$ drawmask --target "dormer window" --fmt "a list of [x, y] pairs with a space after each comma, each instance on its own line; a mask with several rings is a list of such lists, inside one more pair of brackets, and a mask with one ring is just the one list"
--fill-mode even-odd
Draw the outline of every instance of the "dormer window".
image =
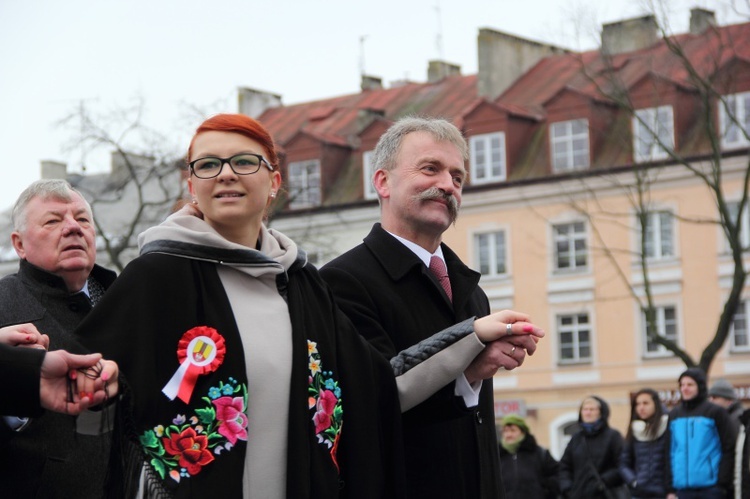
[[505, 135], [502, 131], [494, 133], [478, 135], [470, 137], [470, 176], [472, 184], [477, 184], [501, 181], [506, 180], [506, 166]]
[[378, 198], [377, 192], [373, 184], [372, 180], [374, 172], [373, 159], [374, 151], [364, 151], [362, 158], [363, 170], [363, 186], [364, 198], [368, 200]]
[[671, 106], [661, 106], [654, 108], [649, 108], [637, 110], [633, 119], [633, 145], [635, 162], [647, 162], [669, 158], [669, 151], [674, 150], [674, 131], [673, 110]]
[[734, 94], [725, 96], [725, 103], [720, 103], [721, 135], [722, 148], [726, 149], [730, 149], [746, 147], [750, 146], [750, 140], [748, 140], [748, 133], [750, 133], [750, 92]]
[[588, 122], [585, 118], [554, 123], [550, 124], [550, 141], [552, 164], [552, 172], [557, 173], [589, 168], [590, 163]]
[[289, 163], [289, 209], [296, 209], [313, 207], [321, 205], [320, 164], [320, 160], [314, 159]]

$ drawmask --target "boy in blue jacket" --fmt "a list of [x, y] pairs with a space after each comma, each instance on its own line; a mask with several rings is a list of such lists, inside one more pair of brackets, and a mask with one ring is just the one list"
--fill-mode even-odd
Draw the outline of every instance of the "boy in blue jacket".
[[731, 497], [734, 456], [734, 442], [732, 438], [732, 427], [726, 410], [708, 401], [706, 375], [700, 368], [689, 368], [680, 375], [678, 383], [682, 401], [669, 412], [669, 445], [668, 452], [670, 466], [667, 467], [667, 488], [670, 492], [667, 499], [721, 499]]

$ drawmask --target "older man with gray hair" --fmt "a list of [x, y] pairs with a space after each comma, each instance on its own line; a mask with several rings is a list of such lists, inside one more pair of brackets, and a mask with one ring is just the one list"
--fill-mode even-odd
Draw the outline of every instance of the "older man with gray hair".
[[[40, 332], [49, 336], [49, 350], [86, 351], [72, 332], [115, 278], [115, 273], [96, 265], [95, 230], [91, 208], [82, 195], [63, 180], [41, 180], [33, 183], [21, 194], [13, 209], [12, 218], [14, 229], [10, 239], [20, 260], [18, 273], [0, 279], [0, 326], [32, 322]], [[0, 478], [3, 494], [9, 497], [54, 497], [101, 498], [109, 452], [109, 436], [101, 433], [101, 417], [94, 413], [78, 416], [47, 412], [15, 428], [0, 424], [0, 434], [5, 444], [0, 447]]]

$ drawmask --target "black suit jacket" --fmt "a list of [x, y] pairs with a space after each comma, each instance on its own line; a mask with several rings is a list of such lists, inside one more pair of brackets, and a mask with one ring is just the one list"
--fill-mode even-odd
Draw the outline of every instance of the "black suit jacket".
[[[320, 273], [330, 286], [341, 308], [351, 319], [361, 334], [388, 358], [445, 328], [473, 316], [483, 316], [489, 313], [489, 301], [478, 285], [480, 275], [466, 267], [446, 245], [442, 246], [450, 278], [454, 301], [452, 306], [435, 277], [413, 252], [381, 228], [380, 224], [376, 224], [363, 243], [324, 266]], [[403, 414], [408, 496], [414, 498], [464, 498], [469, 499], [502, 497], [493, 404], [492, 380], [484, 380], [481, 390], [479, 406], [467, 409], [462, 398], [454, 396], [454, 381], [424, 402]]]

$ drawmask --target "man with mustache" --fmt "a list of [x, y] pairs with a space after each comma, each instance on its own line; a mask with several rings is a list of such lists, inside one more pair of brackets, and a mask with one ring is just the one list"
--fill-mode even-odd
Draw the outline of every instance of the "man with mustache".
[[[330, 262], [321, 269], [321, 274], [333, 291], [340, 306], [365, 338], [388, 358], [451, 326], [489, 314], [489, 301], [478, 285], [480, 275], [464, 265], [453, 251], [442, 243], [442, 235], [456, 220], [467, 173], [464, 166], [468, 153], [466, 141], [455, 126], [442, 119], [409, 117], [396, 121], [380, 139], [374, 152], [374, 185], [378, 193], [381, 209], [381, 223], [375, 225], [363, 243]], [[403, 413], [407, 484], [407, 495], [414, 498], [493, 499], [503, 497], [494, 420], [492, 377], [499, 368], [512, 369], [522, 364], [526, 354], [535, 352], [537, 336], [521, 334], [536, 329], [522, 323], [531, 320], [522, 314], [504, 310], [507, 336], [480, 347], [478, 355], [454, 374], [456, 378], [421, 403]], [[402, 387], [398, 390], [419, 390], [420, 386]]]
[[[87, 352], [72, 332], [88, 313], [104, 291], [115, 279], [114, 273], [95, 264], [96, 252], [94, 223], [91, 208], [84, 198], [64, 180], [40, 180], [31, 184], [18, 198], [12, 212], [13, 231], [10, 238], [20, 260], [18, 273], [0, 279], [0, 326], [32, 322], [40, 332], [49, 336], [49, 349], [73, 352]], [[0, 422], [0, 436], [4, 444], [0, 448], [0, 477], [3, 493], [15, 498], [38, 497], [101, 498], [109, 453], [109, 435], [101, 433], [103, 421], [110, 415], [106, 409], [101, 412], [75, 416], [48, 411], [27, 421], [8, 418]]]

